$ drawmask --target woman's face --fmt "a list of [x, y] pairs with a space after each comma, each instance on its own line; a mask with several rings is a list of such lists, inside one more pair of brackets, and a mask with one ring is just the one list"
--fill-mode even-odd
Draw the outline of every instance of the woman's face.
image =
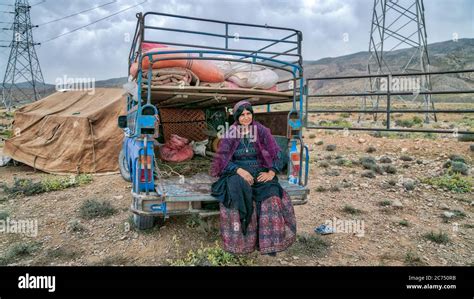
[[244, 126], [247, 126], [251, 124], [253, 119], [252, 113], [249, 111], [245, 109], [244, 109], [242, 113], [239, 117], [239, 123]]

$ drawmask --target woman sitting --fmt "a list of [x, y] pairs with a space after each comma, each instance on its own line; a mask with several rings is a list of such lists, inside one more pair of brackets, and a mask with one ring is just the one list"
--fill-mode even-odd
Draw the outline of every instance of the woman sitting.
[[253, 119], [253, 110], [251, 104], [247, 101], [241, 101], [233, 107], [234, 122], [220, 142], [217, 154], [211, 166], [211, 175], [219, 178], [212, 186], [212, 195], [220, 201], [220, 220], [221, 234], [225, 250], [234, 253], [248, 253], [258, 250], [263, 254], [273, 255], [288, 248], [296, 240], [296, 222], [293, 207], [289, 196], [279, 183], [276, 174], [280, 171], [279, 164], [280, 149], [269, 129]]

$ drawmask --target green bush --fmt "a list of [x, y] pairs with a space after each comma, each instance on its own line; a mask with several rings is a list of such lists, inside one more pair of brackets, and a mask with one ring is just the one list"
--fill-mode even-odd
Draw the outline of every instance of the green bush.
[[3, 256], [0, 256], [0, 265], [7, 265], [11, 263], [20, 258], [31, 255], [41, 248], [41, 243], [37, 242], [32, 242], [30, 243], [17, 243], [8, 248], [6, 252]]
[[9, 212], [7, 211], [0, 211], [0, 220], [6, 220], [9, 216]]
[[245, 255], [235, 255], [231, 253], [224, 251], [216, 241], [215, 246], [211, 247], [205, 247], [201, 246], [197, 251], [190, 250], [184, 258], [170, 259], [168, 261], [169, 264], [173, 266], [244, 266], [253, 265], [255, 261], [251, 258]]
[[318, 186], [315, 190], [317, 192], [325, 192], [328, 190], [326, 188], [322, 186]]
[[343, 118], [348, 118], [352, 115], [349, 113], [340, 113], [340, 117]]
[[415, 116], [412, 118], [412, 122], [415, 124], [421, 124], [423, 123], [423, 119], [417, 116]]
[[375, 158], [368, 156], [364, 156], [366, 157], [361, 157], [359, 160], [362, 165], [367, 169], [371, 169], [371, 164], [376, 164], [376, 162]]
[[464, 157], [460, 155], [454, 154], [449, 156], [449, 160], [450, 160], [454, 162], [461, 162], [467, 164], [468, 164], [468, 163], [465, 157]]
[[456, 161], [453, 161], [452, 163], [449, 171], [452, 173], [456, 174], [458, 173], [464, 175], [468, 175], [469, 171], [469, 167], [465, 163]]
[[345, 205], [343, 209], [343, 212], [354, 215], [357, 215], [362, 213], [362, 211], [349, 205]]
[[328, 121], [323, 120], [319, 122], [319, 126], [334, 127], [350, 128], [352, 127], [352, 123], [349, 121], [345, 119], [340, 119], [336, 120]]
[[414, 122], [411, 120], [395, 120], [395, 122], [396, 126], [401, 127], [405, 127], [410, 128], [414, 126]]
[[413, 161], [413, 158], [407, 155], [402, 155], [401, 157], [400, 155], [400, 160], [408, 162], [409, 161]]
[[373, 146], [369, 146], [366, 150], [367, 153], [372, 153], [376, 152], [376, 148]]
[[93, 199], [89, 199], [82, 204], [80, 208], [80, 214], [82, 218], [86, 219], [90, 219], [100, 217], [107, 217], [112, 215], [116, 213], [117, 211], [111, 204], [109, 201], [100, 201]]
[[367, 170], [363, 172], [362, 171], [361, 177], [371, 178], [375, 178], [376, 176], [375, 172], [372, 170]]
[[417, 254], [410, 251], [405, 255], [405, 257], [404, 264], [407, 266], [422, 266], [426, 264], [418, 257], [420, 256], [416, 255]]
[[428, 184], [459, 193], [470, 193], [473, 185], [472, 179], [468, 177], [464, 178], [459, 174], [445, 174], [439, 177], [427, 178], [422, 181], [427, 184]]
[[397, 168], [392, 165], [383, 165], [382, 167], [383, 171], [384, 171], [389, 174], [396, 174], [397, 172]]
[[469, 142], [474, 141], [474, 134], [459, 134], [458, 137], [458, 141], [465, 142]]
[[40, 181], [35, 182], [31, 179], [21, 178], [15, 178], [12, 187], [5, 184], [0, 185], [0, 186], [8, 196], [13, 197], [20, 195], [26, 196], [30, 196], [48, 192], [62, 190], [68, 188], [80, 186], [90, 183], [92, 180], [92, 176], [87, 174], [82, 174], [77, 176], [65, 177], [48, 177]]
[[439, 244], [446, 244], [450, 242], [450, 240], [447, 234], [443, 232], [436, 233], [432, 231], [424, 235], [425, 239], [426, 239]]
[[389, 200], [383, 200], [385, 201], [381, 201], [380, 200], [379, 205], [384, 207], [387, 206], [391, 206], [392, 204], [393, 203]]
[[319, 167], [324, 168], [329, 168], [330, 166], [328, 162], [323, 161], [319, 163]]
[[404, 219], [400, 221], [397, 223], [401, 226], [408, 227], [409, 225], [409, 224], [408, 220]]
[[324, 256], [329, 248], [330, 244], [319, 236], [314, 234], [303, 233], [297, 235], [296, 242], [289, 248], [288, 253], [291, 255], [302, 255], [314, 257], [320, 257]]

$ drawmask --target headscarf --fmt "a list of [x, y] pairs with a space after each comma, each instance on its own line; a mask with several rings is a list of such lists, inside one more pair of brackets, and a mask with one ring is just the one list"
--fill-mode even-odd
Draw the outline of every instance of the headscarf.
[[238, 119], [240, 117], [244, 110], [248, 110], [252, 115], [253, 117], [254, 113], [251, 104], [251, 103], [245, 100], [239, 101], [241, 102], [236, 103], [233, 109], [233, 117], [235, 122], [239, 123]]

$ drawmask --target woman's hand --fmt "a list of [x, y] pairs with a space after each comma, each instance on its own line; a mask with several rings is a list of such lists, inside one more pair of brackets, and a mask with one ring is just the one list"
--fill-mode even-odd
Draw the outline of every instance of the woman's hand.
[[276, 173], [272, 170], [267, 171], [269, 172], [261, 172], [257, 179], [258, 182], [266, 182], [270, 181], [274, 178], [275, 174]]
[[237, 170], [237, 174], [241, 176], [249, 185], [253, 185], [254, 181], [254, 179], [252, 175], [247, 171], [241, 168], [238, 168]]

